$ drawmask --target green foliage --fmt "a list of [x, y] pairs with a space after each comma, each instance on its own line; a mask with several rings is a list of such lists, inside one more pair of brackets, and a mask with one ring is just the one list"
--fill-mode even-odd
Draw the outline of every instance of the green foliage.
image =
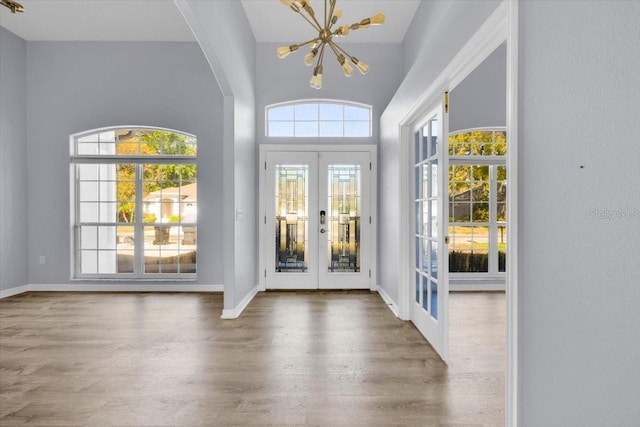
[[[449, 272], [455, 273], [459, 272], [463, 273], [470, 272], [488, 272], [488, 259], [489, 255], [486, 253], [480, 253], [456, 251], [451, 251], [449, 254]], [[506, 253], [503, 251], [498, 251], [498, 271], [502, 272], [506, 270]]]
[[488, 272], [488, 253], [479, 253], [455, 251], [451, 251], [449, 254], [449, 272]]
[[156, 215], [152, 213], [143, 213], [143, 222], [146, 223], [155, 223], [157, 219]]
[[[167, 155], [196, 156], [197, 151], [194, 137], [167, 131], [157, 130], [139, 130], [132, 139], [119, 141], [117, 146], [118, 154], [129, 155], [141, 154], [146, 156]], [[146, 198], [150, 193], [166, 188], [182, 186], [196, 181], [197, 175], [197, 165], [163, 164], [145, 164], [143, 170], [142, 199]], [[119, 221], [129, 223], [134, 221], [135, 204], [135, 164], [119, 164], [117, 171], [118, 215]], [[151, 221], [144, 220], [145, 222], [155, 222], [155, 219]]]

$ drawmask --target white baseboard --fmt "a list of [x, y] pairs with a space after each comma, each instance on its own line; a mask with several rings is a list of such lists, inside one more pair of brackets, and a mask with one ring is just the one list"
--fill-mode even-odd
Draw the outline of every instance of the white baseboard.
[[450, 292], [458, 292], [462, 291], [466, 292], [471, 291], [505, 291], [505, 284], [464, 284], [461, 283], [457, 284], [450, 284]]
[[25, 285], [21, 286], [15, 287], [0, 291], [0, 299], [9, 297], [23, 293], [29, 291], [29, 285]]
[[240, 316], [243, 311], [248, 305], [258, 292], [258, 288], [256, 285], [242, 300], [235, 308], [231, 309], [224, 309], [221, 316], [222, 319], [234, 319]]
[[398, 308], [396, 304], [392, 299], [386, 292], [382, 287], [378, 286], [377, 291], [381, 297], [385, 302], [387, 306], [393, 313], [396, 317], [399, 317], [399, 313]]
[[214, 284], [210, 285], [202, 284], [184, 284], [122, 283], [101, 284], [81, 283], [73, 283], [71, 284], [30, 284], [5, 290], [0, 292], [0, 298], [4, 298], [26, 292], [224, 292], [224, 285]]

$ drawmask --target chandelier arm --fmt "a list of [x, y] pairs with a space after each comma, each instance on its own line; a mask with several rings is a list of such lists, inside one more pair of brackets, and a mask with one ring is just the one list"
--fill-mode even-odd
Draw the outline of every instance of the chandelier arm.
[[341, 53], [338, 51], [337, 46], [334, 42], [330, 41], [328, 42], [329, 46], [333, 51], [337, 58], [338, 57], [339, 57]]
[[332, 1], [330, 1], [330, 9], [326, 26], [327, 30], [330, 31], [330, 29], [333, 25], [332, 21], [333, 17], [334, 9], [335, 9], [336, 1], [334, 0]]
[[329, 22], [327, 18], [327, 0], [324, 0], [324, 27], [322, 28], [328, 28]]
[[320, 37], [316, 37], [314, 38], [309, 40], [303, 43], [297, 45], [298, 47], [299, 48], [318, 41], [320, 40]]
[[333, 49], [334, 47], [351, 60], [353, 57], [341, 47], [332, 41], [329, 41], [329, 43]]
[[316, 68], [322, 67], [324, 52], [326, 44], [327, 43], [322, 43], [318, 57], [318, 62], [317, 60]]
[[309, 3], [305, 0], [303, 0], [303, 4], [304, 3], [302, 7], [313, 21], [315, 24], [312, 23], [302, 12], [302, 11], [299, 12], [302, 17], [308, 22], [319, 32], [321, 32], [323, 28], [321, 24], [320, 24], [315, 16], [315, 13], [313, 9]]
[[320, 25], [315, 18], [315, 16], [311, 15], [309, 15], [312, 19], [313, 17], [313, 21], [312, 21], [306, 16], [301, 11], [296, 12], [304, 19], [315, 29], [319, 32], [323, 30], [322, 29]]

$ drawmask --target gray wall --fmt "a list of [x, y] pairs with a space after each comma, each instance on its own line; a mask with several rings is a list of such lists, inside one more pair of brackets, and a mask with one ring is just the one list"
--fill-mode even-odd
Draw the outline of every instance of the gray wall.
[[[372, 139], [349, 139], [339, 143], [377, 143], [379, 136], [379, 117], [401, 82], [401, 46], [396, 44], [340, 44], [344, 49], [370, 66], [369, 72], [365, 77], [354, 67], [353, 75], [348, 78], [344, 76], [340, 65], [331, 51], [326, 51], [323, 63], [323, 88], [317, 91], [308, 85], [314, 68], [303, 65], [303, 58], [310, 50], [303, 48], [283, 59], [276, 58], [276, 48], [283, 44], [264, 44], [257, 45], [256, 56], [260, 71], [256, 76], [257, 98], [257, 143], [300, 143], [300, 141], [286, 138], [266, 138], [265, 133], [265, 107], [270, 104], [301, 99], [327, 99], [352, 101], [372, 105], [373, 126]], [[307, 141], [309, 143], [337, 143], [333, 139], [317, 140]]]
[[203, 1], [175, 0], [176, 4], [189, 24], [207, 59], [224, 97], [223, 135], [223, 220], [224, 262], [226, 267], [224, 279], [224, 299], [225, 317], [238, 308], [244, 298], [257, 288], [257, 211], [257, 147], [255, 141], [255, 48], [256, 44], [241, 3], [236, 0]]
[[640, 86], [638, 82], [640, 34], [640, 2], [614, 1], [520, 1], [519, 123], [520, 133], [518, 205], [519, 213], [519, 320], [520, 407], [521, 426], [637, 426], [640, 419], [640, 278], [640, 120]]
[[[433, 81], [495, 9], [500, 1], [478, 1], [422, 2], [417, 12], [405, 39], [403, 51], [413, 60], [405, 63], [408, 72], [398, 90], [383, 113], [380, 124], [379, 169], [379, 222], [378, 226], [379, 240], [379, 281], [381, 286], [394, 301], [398, 302], [398, 284], [400, 260], [399, 236], [400, 232], [400, 179], [403, 166], [400, 161], [400, 145], [399, 124], [417, 103], [422, 95]], [[435, 23], [432, 16], [438, 17]]]
[[499, 47], [450, 92], [450, 98], [449, 131], [455, 131], [479, 127], [494, 126], [506, 126], [506, 43]]
[[0, 201], [0, 291], [27, 284], [27, 214], [28, 210], [27, 191], [27, 147], [26, 100], [26, 42], [4, 28], [0, 26]]
[[[198, 137], [199, 226], [198, 231], [198, 284], [223, 284], [223, 256], [221, 211], [222, 197], [222, 97], [198, 44], [194, 43], [46, 42], [28, 42], [27, 49], [28, 162], [30, 172], [28, 182], [28, 267], [30, 284], [65, 284], [70, 280], [70, 229], [69, 135], [85, 130], [116, 125], [146, 125], [170, 128], [194, 134]], [[39, 255], [47, 257], [44, 265], [37, 264]]]

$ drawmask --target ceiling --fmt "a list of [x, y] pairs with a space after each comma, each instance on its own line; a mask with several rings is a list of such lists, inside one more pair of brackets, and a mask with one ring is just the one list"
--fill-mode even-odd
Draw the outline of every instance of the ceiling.
[[[193, 41], [194, 37], [179, 11], [172, 0], [17, 0], [27, 9], [24, 13], [12, 15], [6, 7], [0, 7], [0, 25], [26, 40], [33, 41]], [[352, 32], [344, 42], [401, 43], [421, 0], [337, 0], [337, 6], [345, 12], [340, 22], [351, 24], [379, 12], [385, 12], [386, 20], [383, 26]], [[257, 43], [295, 43], [309, 40], [314, 34], [310, 25], [277, 0], [241, 0]], [[309, 0], [318, 16], [322, 17], [323, 3], [319, 0]]]
[[[343, 10], [343, 15], [339, 23], [352, 24], [380, 12], [384, 12], [386, 16], [384, 24], [378, 27], [372, 27], [352, 32], [343, 40], [346, 42], [401, 43], [420, 3], [420, 0], [337, 0], [336, 7]], [[257, 42], [291, 44], [308, 40], [316, 35], [310, 24], [287, 7], [277, 0], [242, 0], [243, 6]], [[323, 2], [319, 0], [310, 0], [310, 4], [314, 9], [317, 17], [324, 18]]]

